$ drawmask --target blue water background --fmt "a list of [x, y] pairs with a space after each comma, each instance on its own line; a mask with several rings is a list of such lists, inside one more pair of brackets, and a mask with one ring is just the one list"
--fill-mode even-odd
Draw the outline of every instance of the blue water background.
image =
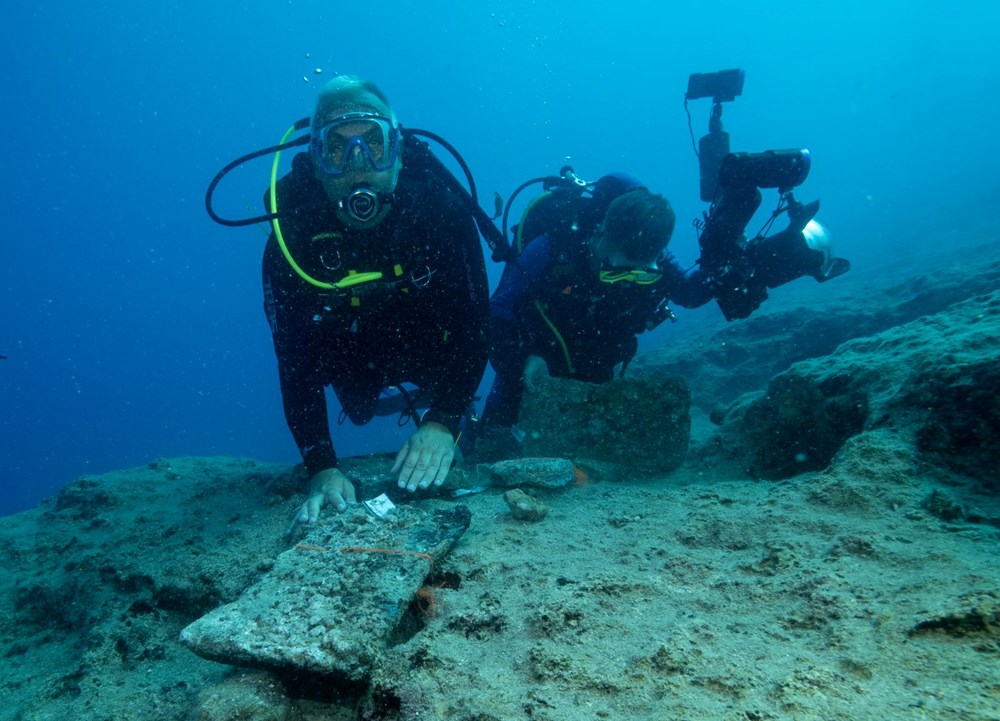
[[[261, 309], [259, 265], [264, 236], [258, 228], [226, 229], [211, 223], [202, 205], [206, 185], [220, 167], [238, 155], [276, 142], [292, 122], [309, 114], [318, 88], [336, 72], [360, 74], [381, 84], [405, 125], [436, 130], [458, 147], [472, 167], [487, 207], [496, 189], [506, 196], [524, 179], [556, 171], [567, 157], [585, 178], [627, 169], [673, 200], [680, 219], [672, 248], [685, 263], [698, 256], [687, 221], [700, 214], [696, 164], [682, 104], [688, 73], [738, 67], [748, 72], [743, 97], [726, 106], [724, 119], [736, 149], [807, 146], [815, 162], [800, 199], [822, 198], [822, 221], [833, 229], [840, 253], [860, 265], [882, 263], [940, 241], [940, 230], [969, 212], [992, 212], [997, 191], [1000, 5], [983, 1], [945, 5], [934, 2], [705, 3], [540, 1], [339, 3], [297, 0], [281, 2], [44, 2], [14, 3], [5, 11], [1, 87], [5, 217], [0, 280], [0, 393], [0, 514], [26, 509], [78, 477], [147, 463], [158, 457], [228, 454], [279, 462], [299, 460], [282, 415], [272, 347]], [[262, 160], [229, 177], [217, 205], [227, 216], [257, 212], [270, 166]], [[341, 455], [397, 449], [405, 434], [391, 422], [334, 431]], [[691, 104], [697, 136], [707, 129], [708, 100]], [[670, 327], [648, 342], [669, 342]]]

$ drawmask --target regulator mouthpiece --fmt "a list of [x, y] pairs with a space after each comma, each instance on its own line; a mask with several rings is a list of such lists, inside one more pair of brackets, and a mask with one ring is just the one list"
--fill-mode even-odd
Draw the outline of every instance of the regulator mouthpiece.
[[352, 219], [359, 222], [368, 222], [375, 218], [381, 209], [381, 203], [378, 194], [369, 188], [355, 188], [342, 203], [343, 208]]

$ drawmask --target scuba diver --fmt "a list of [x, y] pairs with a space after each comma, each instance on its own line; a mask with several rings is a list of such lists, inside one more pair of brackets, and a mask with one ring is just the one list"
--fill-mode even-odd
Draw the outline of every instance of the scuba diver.
[[[665, 197], [651, 193], [638, 179], [623, 173], [609, 174], [590, 186], [564, 168], [561, 179], [548, 178], [549, 191], [531, 206], [515, 230], [516, 247], [523, 246], [517, 261], [508, 265], [491, 300], [490, 362], [497, 373], [481, 419], [483, 433], [515, 426], [525, 380], [543, 363], [551, 375], [596, 383], [610, 382], [619, 363], [623, 371], [637, 350], [637, 335], [673, 317], [667, 302], [694, 308], [705, 304], [714, 298], [710, 278], [697, 266], [685, 270], [666, 249], [675, 227], [675, 213]], [[587, 187], [586, 195], [572, 189], [576, 187]]]
[[[792, 190], [805, 180], [811, 164], [807, 150], [785, 150], [750, 153], [729, 153], [729, 136], [721, 128], [721, 106], [742, 92], [743, 70], [691, 75], [686, 100], [707, 96], [714, 99], [710, 130], [695, 150], [699, 158], [702, 199], [712, 205], [699, 226], [700, 259], [690, 268], [682, 268], [667, 250], [676, 218], [667, 200], [650, 192], [637, 180], [625, 174], [611, 174], [590, 185], [566, 166], [555, 176], [526, 181], [513, 194], [504, 213], [504, 237], [510, 206], [520, 191], [532, 184], [541, 182], [545, 192], [529, 204], [514, 231], [516, 260], [508, 265], [491, 300], [490, 362], [497, 374], [476, 433], [502, 448], [512, 449], [510, 429], [515, 431], [523, 389], [543, 366], [553, 376], [598, 383], [611, 381], [618, 366], [622, 375], [638, 349], [637, 335], [674, 318], [669, 302], [692, 309], [715, 299], [727, 320], [746, 318], [767, 298], [767, 291], [808, 274], [822, 283], [849, 270], [849, 262], [832, 256], [828, 232], [814, 219], [819, 201], [804, 205], [795, 200]], [[744, 231], [761, 202], [760, 188], [778, 188], [780, 202], [762, 231], [747, 241]], [[776, 218], [787, 212], [789, 224], [785, 230], [766, 236]]]
[[[265, 247], [262, 269], [265, 313], [273, 336], [285, 416], [311, 480], [307, 500], [295, 514], [290, 531], [298, 523], [314, 523], [324, 505], [331, 504], [340, 512], [357, 499], [354, 484], [340, 471], [330, 432], [324, 388], [331, 385], [343, 409], [341, 416], [360, 426], [373, 419], [382, 389], [412, 382], [428, 397], [429, 407], [395, 459], [399, 487], [412, 491], [442, 484], [451, 467], [461, 422], [487, 363], [488, 285], [475, 210], [452, 175], [432, 155], [425, 144], [399, 125], [386, 97], [374, 84], [349, 75], [331, 79], [319, 95], [311, 121], [300, 121], [271, 152], [303, 142], [285, 143], [293, 131], [311, 124], [308, 151], [295, 155], [290, 173], [276, 180], [277, 156], [265, 205], [273, 228]], [[222, 173], [209, 188], [209, 213], [222, 223], [211, 208], [211, 194]]]

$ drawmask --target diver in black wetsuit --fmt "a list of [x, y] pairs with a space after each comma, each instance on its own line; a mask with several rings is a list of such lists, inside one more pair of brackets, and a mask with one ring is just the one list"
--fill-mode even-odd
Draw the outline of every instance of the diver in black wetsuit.
[[500, 441], [517, 421], [523, 389], [542, 366], [553, 376], [598, 383], [610, 382], [619, 363], [622, 374], [637, 350], [637, 335], [672, 317], [668, 302], [693, 309], [715, 299], [728, 320], [747, 317], [767, 296], [768, 290], [807, 274], [823, 282], [847, 270], [849, 263], [832, 257], [825, 228], [811, 220], [819, 203], [802, 206], [788, 195], [790, 227], [774, 235], [745, 241], [743, 230], [761, 201], [758, 186], [800, 183], [808, 169], [794, 164], [804, 157], [786, 153], [775, 156], [732, 156], [726, 168], [725, 185], [701, 235], [702, 256], [698, 263], [684, 270], [666, 249], [675, 225], [675, 214], [664, 197], [650, 193], [639, 181], [625, 174], [608, 174], [590, 187], [574, 178], [548, 179], [564, 185], [533, 201], [515, 233], [530, 240], [507, 268], [491, 300], [491, 337], [490, 362], [497, 374], [478, 431]]
[[408, 164], [409, 153], [388, 101], [375, 85], [353, 77], [341, 76], [330, 82], [319, 97], [313, 119], [310, 152], [296, 155], [291, 172], [279, 181], [267, 209], [280, 215], [280, 227], [270, 237], [262, 260], [265, 309], [272, 332], [286, 418], [312, 480], [309, 495], [294, 522], [314, 522], [323, 504], [330, 502], [340, 511], [356, 498], [353, 485], [338, 468], [329, 428], [324, 386], [332, 386], [348, 418], [357, 425], [371, 421], [381, 389], [406, 382], [415, 383], [430, 399], [430, 408], [398, 454], [399, 486], [412, 490], [442, 483], [451, 468], [460, 420], [473, 397], [487, 362], [488, 288], [484, 258], [468, 203]]
[[668, 300], [689, 308], [703, 305], [713, 298], [712, 287], [698, 265], [685, 271], [666, 250], [675, 224], [675, 213], [664, 197], [650, 193], [636, 178], [620, 173], [603, 177], [595, 183], [591, 198], [580, 198], [572, 208], [558, 211], [573, 216], [569, 222], [555, 223], [525, 247], [515, 263], [509, 264], [491, 301], [492, 326], [490, 360], [497, 374], [483, 414], [483, 429], [512, 426], [516, 422], [523, 387], [542, 360], [551, 375], [598, 383], [611, 381], [617, 364], [627, 364], [637, 349], [636, 336], [668, 317]]

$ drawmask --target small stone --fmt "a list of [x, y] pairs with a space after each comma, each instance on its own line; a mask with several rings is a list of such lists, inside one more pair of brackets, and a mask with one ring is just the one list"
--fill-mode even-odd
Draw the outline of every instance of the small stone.
[[528, 495], [519, 489], [513, 489], [508, 491], [504, 494], [504, 498], [514, 517], [520, 520], [536, 522], [541, 520], [547, 515], [547, 507], [543, 502], [538, 499]]
[[955, 521], [961, 519], [965, 514], [963, 508], [957, 503], [947, 494], [941, 491], [935, 489], [923, 500], [922, 504], [923, 508], [933, 515], [945, 521]]

